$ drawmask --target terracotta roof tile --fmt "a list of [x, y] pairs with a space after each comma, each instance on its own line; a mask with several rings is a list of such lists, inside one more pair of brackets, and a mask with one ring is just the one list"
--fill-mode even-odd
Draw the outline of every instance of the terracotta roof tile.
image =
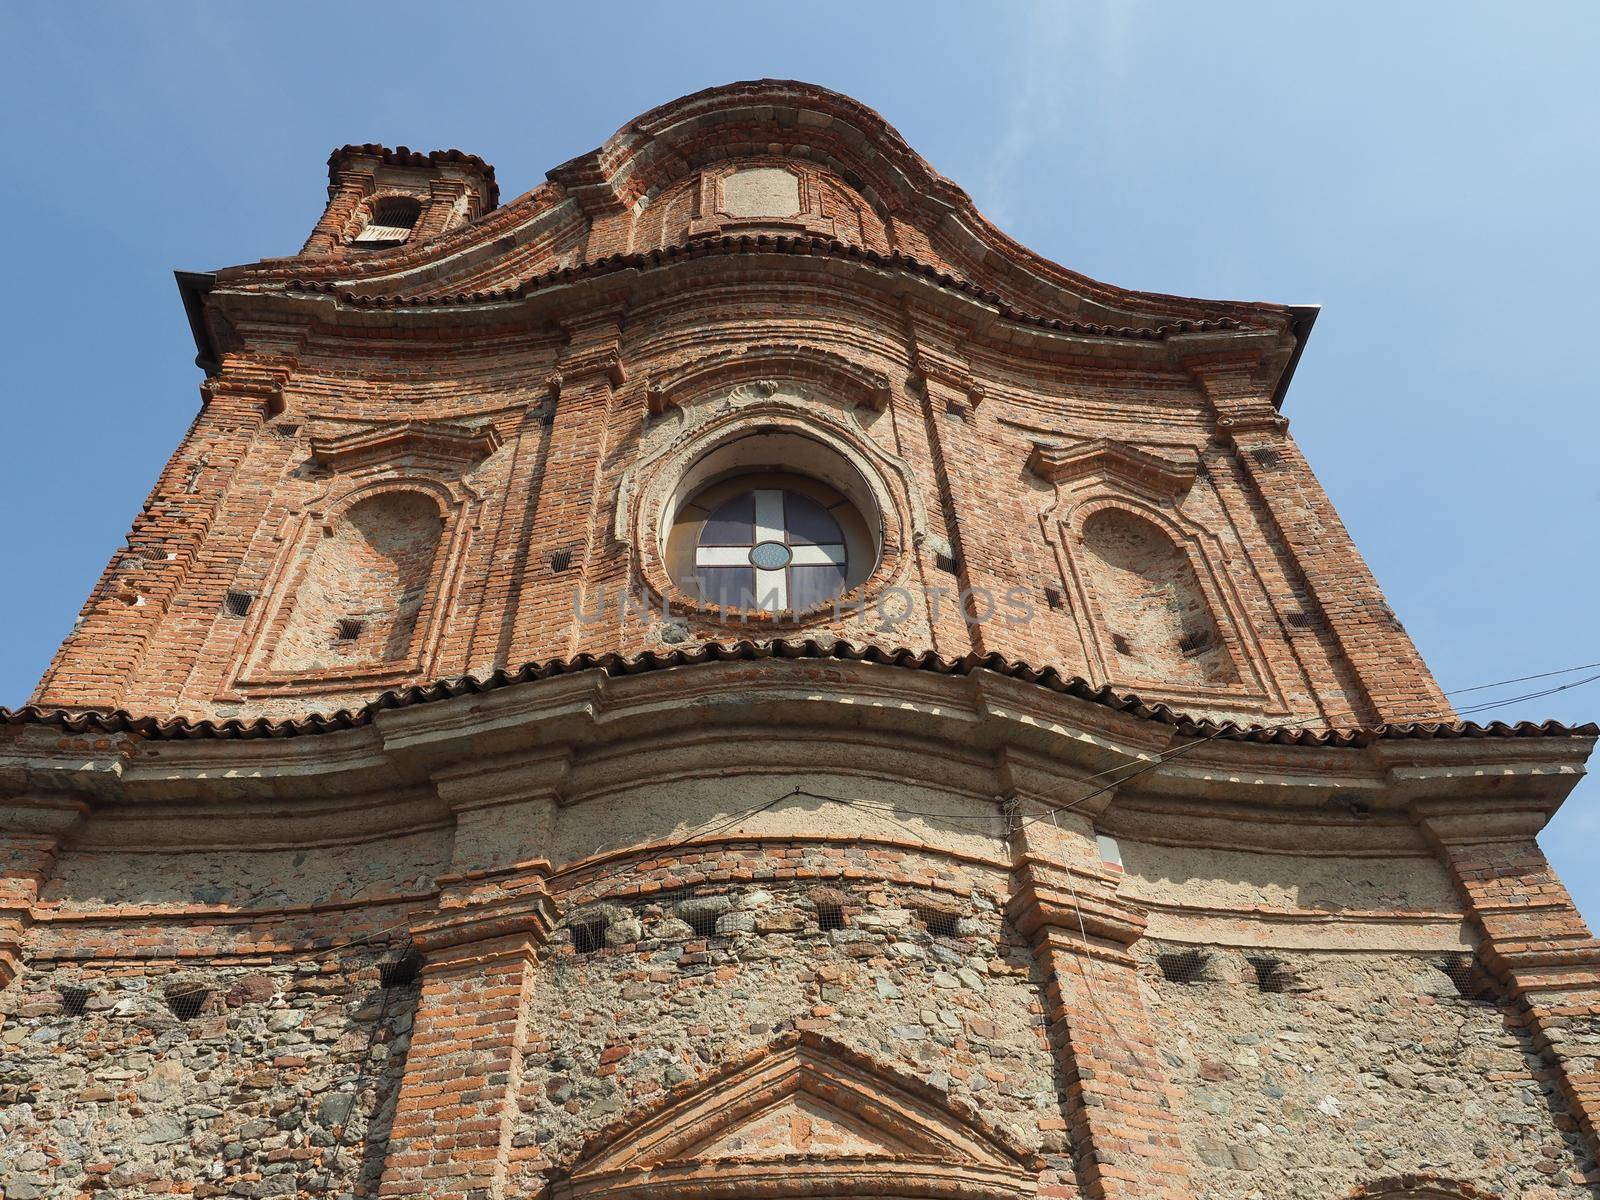
[[1267, 744], [1324, 747], [1360, 747], [1377, 740], [1556, 737], [1596, 737], [1600, 727], [1593, 723], [1573, 727], [1552, 721], [1540, 723], [1407, 722], [1337, 730], [1315, 730], [1291, 725], [1246, 725], [1191, 716], [1088, 681], [992, 654], [950, 660], [929, 651], [889, 650], [845, 641], [783, 640], [706, 643], [690, 648], [625, 656], [619, 654], [583, 655], [495, 671], [483, 678], [469, 676], [391, 690], [357, 708], [290, 719], [200, 720], [139, 716], [120, 710], [0, 709], [0, 724], [53, 726], [72, 732], [126, 732], [160, 740], [283, 738], [355, 728], [369, 724], [376, 713], [491, 691], [546, 678], [592, 670], [623, 676], [710, 662], [751, 661], [773, 658], [858, 661], [963, 677], [981, 669], [1174, 727], [1180, 735]]
[[1223, 317], [1207, 320], [1179, 320], [1152, 326], [1113, 326], [1045, 317], [1013, 307], [998, 294], [898, 250], [887, 254], [827, 238], [761, 234], [722, 237], [645, 252], [612, 255], [588, 263], [548, 271], [513, 286], [490, 290], [416, 296], [365, 295], [347, 290], [339, 281], [288, 280], [284, 286], [290, 291], [328, 294], [351, 306], [378, 309], [482, 304], [516, 300], [548, 287], [627, 270], [651, 269], [675, 261], [748, 253], [774, 253], [860, 260], [872, 266], [913, 274], [992, 306], [1007, 320], [1054, 331], [1109, 338], [1160, 341], [1179, 334], [1244, 329], [1237, 318]]
[[337, 171], [350, 156], [362, 156], [377, 157], [386, 164], [421, 169], [443, 162], [458, 164], [478, 171], [484, 176], [487, 186], [488, 209], [492, 210], [499, 205], [499, 190], [493, 166], [476, 155], [455, 149], [437, 150], [424, 153], [401, 146], [393, 149], [376, 143], [348, 144], [333, 151], [328, 160], [329, 184], [337, 182]]

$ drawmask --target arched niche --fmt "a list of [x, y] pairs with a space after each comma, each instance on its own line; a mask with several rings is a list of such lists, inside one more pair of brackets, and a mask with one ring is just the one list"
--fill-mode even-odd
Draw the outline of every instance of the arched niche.
[[276, 673], [375, 667], [411, 660], [421, 614], [441, 551], [445, 521], [438, 502], [430, 494], [408, 487], [369, 493], [327, 520], [310, 543], [268, 664]]
[[1198, 577], [1186, 553], [1158, 525], [1128, 509], [1108, 506], [1093, 512], [1083, 524], [1080, 536], [1087, 574], [1101, 629], [1114, 657], [1111, 670], [1121, 678], [1185, 686], [1217, 687], [1238, 684], [1240, 676]]
[[1141, 696], [1188, 706], [1224, 706], [1231, 711], [1285, 712], [1285, 699], [1250, 623], [1247, 607], [1227, 567], [1229, 552], [1220, 538], [1185, 511], [1185, 502], [1199, 475], [1193, 451], [1152, 450], [1102, 438], [1080, 443], [1036, 442], [1028, 462], [1029, 470], [1052, 487], [1052, 499], [1040, 513], [1041, 531], [1056, 555], [1070, 614], [1088, 674], [1098, 682], [1136, 685]]

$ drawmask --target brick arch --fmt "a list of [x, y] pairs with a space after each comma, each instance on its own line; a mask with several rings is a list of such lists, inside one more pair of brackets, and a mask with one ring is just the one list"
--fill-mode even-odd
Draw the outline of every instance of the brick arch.
[[403, 189], [390, 187], [376, 190], [356, 204], [340, 229], [339, 243], [347, 245], [362, 231], [386, 200], [403, 200], [416, 204], [418, 208], [417, 217], [406, 240], [407, 244], [418, 239], [418, 235], [428, 211], [428, 197]]
[[1178, 686], [1224, 686], [1239, 683], [1240, 675], [1222, 635], [1221, 628], [1188, 553], [1154, 521], [1124, 506], [1105, 506], [1087, 515], [1079, 530], [1089, 584], [1096, 603], [1096, 616], [1112, 652], [1107, 655], [1109, 671], [1130, 680], [1143, 679]]
[[[425, 603], [429, 597], [443, 540], [447, 514], [431, 491], [412, 487], [370, 489], [353, 496], [322, 524], [302, 562], [269, 666], [275, 671], [288, 672], [373, 667], [410, 660]], [[355, 622], [340, 633], [340, 622]]]

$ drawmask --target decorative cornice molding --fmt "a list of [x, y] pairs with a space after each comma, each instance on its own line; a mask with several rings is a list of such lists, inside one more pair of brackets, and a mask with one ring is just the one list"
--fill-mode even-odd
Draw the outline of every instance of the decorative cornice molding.
[[1027, 468], [1037, 476], [1059, 486], [1087, 477], [1122, 479], [1169, 499], [1180, 499], [1192, 486], [1198, 474], [1198, 462], [1193, 456], [1183, 459], [1159, 454], [1110, 439], [1102, 438], [1075, 444], [1035, 441], [1027, 461]]
[[376, 462], [413, 464], [461, 470], [495, 452], [502, 444], [501, 436], [492, 424], [469, 426], [447, 422], [407, 422], [402, 424], [372, 426], [329, 436], [314, 436], [309, 439], [312, 458], [320, 466], [333, 471], [346, 472]]

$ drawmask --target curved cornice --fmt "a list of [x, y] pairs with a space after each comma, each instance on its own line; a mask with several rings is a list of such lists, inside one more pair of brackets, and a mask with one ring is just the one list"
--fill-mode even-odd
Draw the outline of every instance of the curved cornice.
[[1185, 737], [1286, 746], [1363, 747], [1378, 741], [1526, 738], [1589, 739], [1600, 735], [1600, 725], [1569, 726], [1553, 721], [1538, 723], [1409, 722], [1339, 729], [1313, 729], [1297, 723], [1266, 726], [1214, 721], [1180, 713], [1164, 704], [1147, 704], [1138, 696], [993, 654], [947, 659], [931, 651], [892, 650], [840, 640], [781, 640], [712, 642], [666, 652], [647, 651], [633, 656], [583, 654], [489, 673], [394, 689], [359, 707], [280, 720], [268, 718], [191, 721], [183, 717], [138, 716], [123, 710], [0, 708], [0, 726], [45, 726], [76, 733], [127, 733], [154, 740], [227, 739], [280, 739], [369, 726], [377, 714], [592, 671], [616, 678], [710, 663], [756, 662], [769, 659], [852, 661], [949, 676], [988, 672], [1162, 725]]
[[[273, 259], [220, 272], [228, 287], [334, 291], [357, 303], [473, 303], [522, 292], [534, 279], [504, 287], [450, 292], [451, 276], [483, 277], [485, 264], [525, 249], [561, 210], [582, 224], [625, 212], [666, 185], [720, 158], [786, 148], [791, 153], [828, 163], [872, 205], [943, 252], [899, 244], [888, 256], [813, 239], [777, 239], [778, 243], [806, 244], [803, 253], [856, 255], [935, 275], [948, 285], [971, 291], [1002, 308], [1089, 329], [1116, 329], [1137, 337], [1153, 337], [1160, 329], [1187, 326], [1227, 328], [1230, 322], [1299, 333], [1301, 323], [1284, 305], [1196, 299], [1124, 289], [1089, 278], [1042, 257], [1008, 237], [983, 216], [963, 189], [934, 170], [883, 117], [862, 103], [831, 90], [795, 81], [757, 80], [710, 88], [657, 107], [625, 124], [601, 146], [550, 171], [548, 182], [482, 218], [423, 243], [356, 260]], [[643, 255], [588, 258], [591, 269]], [[537, 281], [561, 273], [544, 269]]]

